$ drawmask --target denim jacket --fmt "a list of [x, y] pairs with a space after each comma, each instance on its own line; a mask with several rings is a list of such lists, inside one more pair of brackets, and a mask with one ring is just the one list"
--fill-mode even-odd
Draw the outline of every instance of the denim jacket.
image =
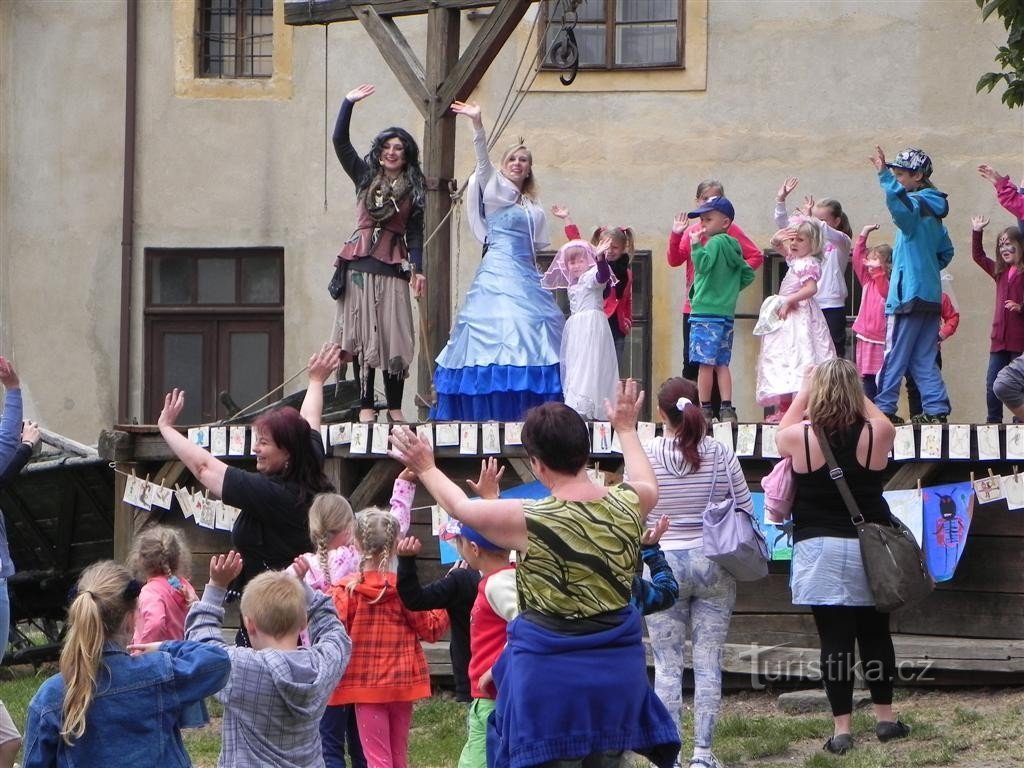
[[23, 768], [86, 768], [121, 765], [137, 768], [171, 768], [191, 765], [177, 723], [183, 707], [217, 692], [226, 683], [230, 670], [229, 656], [223, 648], [189, 641], [163, 642], [160, 651], [133, 657], [113, 643], [107, 643], [96, 678], [95, 695], [87, 712], [85, 734], [70, 747], [61, 738], [64, 685], [60, 674], [46, 680], [30, 702], [27, 719]]

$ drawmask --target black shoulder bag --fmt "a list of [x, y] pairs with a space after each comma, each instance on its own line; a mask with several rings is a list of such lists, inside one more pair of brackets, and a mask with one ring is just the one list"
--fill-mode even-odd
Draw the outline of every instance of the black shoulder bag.
[[[889, 525], [866, 522], [846, 482], [843, 471], [837, 464], [830, 446], [822, 431], [815, 426], [815, 433], [833, 479], [843, 499], [858, 534], [863, 564], [877, 611], [891, 612], [924, 599], [933, 591], [935, 585], [927, 567], [923, 554], [910, 530], [901, 521], [890, 515]], [[871, 424], [867, 423], [869, 439], [873, 438]]]

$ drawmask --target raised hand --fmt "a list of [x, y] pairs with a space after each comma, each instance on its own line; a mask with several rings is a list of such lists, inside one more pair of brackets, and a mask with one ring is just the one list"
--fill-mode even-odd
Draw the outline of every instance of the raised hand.
[[778, 230], [770, 239], [770, 245], [775, 248], [779, 248], [787, 242], [795, 237], [797, 231], [792, 227], [787, 227]]
[[458, 115], [463, 115], [471, 119], [475, 127], [482, 126], [482, 114], [480, 106], [473, 102], [466, 102], [454, 101], [451, 106], [451, 111]]
[[798, 185], [799, 181], [797, 177], [789, 177], [781, 185], [777, 192], [777, 202], [784, 202], [790, 193], [793, 192]]
[[20, 381], [18, 375], [12, 362], [4, 357], [0, 357], [0, 382], [6, 389], [15, 389], [20, 387]]
[[228, 553], [212, 556], [210, 561], [209, 576], [210, 583], [223, 589], [227, 589], [231, 582], [242, 572], [243, 562], [240, 554], [231, 549]]
[[644, 392], [640, 390], [638, 382], [632, 379], [627, 379], [619, 382], [615, 405], [606, 400], [605, 407], [607, 417], [614, 430], [621, 433], [635, 431], [637, 421], [644, 399]]
[[494, 457], [489, 457], [481, 462], [481, 470], [477, 481], [465, 480], [471, 489], [482, 499], [498, 499], [500, 494], [500, 481], [505, 471], [504, 465], [499, 468], [498, 460]]
[[812, 215], [812, 211], [815, 204], [815, 198], [811, 195], [806, 195], [804, 199], [804, 203], [799, 210], [806, 216], [810, 217]]
[[29, 444], [34, 447], [38, 445], [41, 439], [41, 434], [37, 423], [32, 421], [24, 421], [21, 436], [21, 442]]
[[860, 235], [863, 237], [867, 237], [870, 233], [879, 229], [880, 225], [878, 223], [865, 225], [862, 229]]
[[604, 236], [594, 248], [595, 256], [599, 258], [603, 258], [612, 244], [612, 238], [608, 236]]
[[554, 216], [560, 219], [567, 219], [571, 216], [568, 207], [559, 205], [554, 205], [551, 207], [551, 211]]
[[164, 407], [158, 417], [157, 423], [159, 427], [168, 426], [174, 427], [185, 405], [185, 394], [184, 390], [174, 389], [165, 395]]
[[876, 145], [869, 159], [878, 172], [882, 171], [886, 166], [885, 156], [881, 146]]
[[291, 569], [294, 574], [298, 579], [303, 580], [310, 570], [310, 564], [304, 556], [299, 556], [294, 558]]
[[325, 342], [320, 349], [310, 357], [308, 364], [309, 378], [311, 382], [323, 384], [327, 379], [336, 372], [340, 363], [341, 349], [339, 345], [331, 342]]
[[415, 472], [408, 468], [404, 468], [398, 475], [398, 479], [408, 482], [413, 483], [417, 482], [417, 476]]
[[641, 544], [645, 546], [651, 546], [657, 544], [670, 525], [670, 518], [666, 515], [662, 515], [653, 528], [646, 529], [641, 539]]
[[678, 235], [684, 233], [690, 222], [685, 212], [681, 212], [674, 217], [672, 227], [672, 232]]
[[991, 182], [993, 185], [1001, 183], [1006, 177], [1000, 174], [987, 164], [982, 164], [978, 166], [978, 171], [981, 176]]
[[691, 246], [696, 246], [703, 241], [702, 240], [706, 233], [706, 228], [702, 225], [691, 230], [689, 234]]
[[989, 219], [986, 217], [981, 215], [971, 216], [972, 231], [981, 232], [989, 223]]
[[375, 94], [375, 86], [371, 84], [363, 84], [348, 92], [345, 98], [350, 102], [355, 103]]
[[433, 450], [425, 438], [420, 437], [406, 426], [398, 426], [391, 432], [390, 439], [393, 448], [387, 454], [400, 462], [417, 475], [422, 475], [435, 467]]
[[420, 540], [414, 536], [408, 536], [403, 538], [397, 543], [396, 552], [399, 557], [417, 557], [422, 548], [422, 544]]

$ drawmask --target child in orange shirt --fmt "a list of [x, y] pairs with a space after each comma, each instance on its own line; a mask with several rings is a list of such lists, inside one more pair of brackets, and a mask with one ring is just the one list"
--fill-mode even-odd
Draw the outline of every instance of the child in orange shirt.
[[407, 610], [398, 596], [395, 573], [391, 565], [397, 549], [399, 523], [390, 511], [371, 508], [357, 514], [354, 541], [361, 554], [359, 573], [347, 577], [330, 590], [339, 615], [352, 640], [352, 655], [345, 673], [329, 702], [330, 706], [354, 704], [360, 738], [369, 768], [407, 768], [408, 739], [413, 701], [431, 696], [428, 664], [419, 641], [435, 642], [448, 630], [447, 612], [440, 609], [418, 612]]

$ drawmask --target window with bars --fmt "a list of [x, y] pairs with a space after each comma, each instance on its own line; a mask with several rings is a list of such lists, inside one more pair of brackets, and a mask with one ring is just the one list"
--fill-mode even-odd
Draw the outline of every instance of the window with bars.
[[[575, 10], [577, 21], [574, 31], [580, 54], [579, 69], [605, 70], [684, 67], [684, 0], [583, 0]], [[548, 53], [543, 64], [547, 68], [554, 68], [550, 51], [562, 28], [563, 15], [573, 4], [572, 0], [544, 0], [545, 24], [543, 40]]]
[[197, 76], [207, 78], [270, 78], [273, 73], [273, 0], [197, 0]]

